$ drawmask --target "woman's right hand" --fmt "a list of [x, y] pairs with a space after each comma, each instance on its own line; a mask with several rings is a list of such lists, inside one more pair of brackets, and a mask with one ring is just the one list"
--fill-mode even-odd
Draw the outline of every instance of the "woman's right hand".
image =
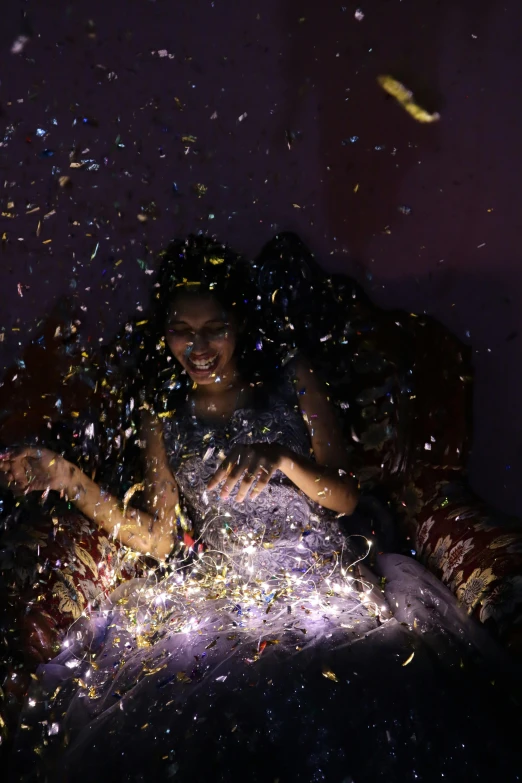
[[67, 487], [67, 468], [69, 464], [64, 458], [54, 452], [44, 448], [27, 447], [25, 446], [0, 453], [0, 483], [17, 495], [23, 495], [32, 491], [43, 491], [52, 490], [61, 491]]

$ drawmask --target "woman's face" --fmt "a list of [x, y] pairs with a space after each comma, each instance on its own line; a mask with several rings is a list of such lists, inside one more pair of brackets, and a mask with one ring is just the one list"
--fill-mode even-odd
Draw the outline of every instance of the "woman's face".
[[166, 339], [169, 349], [196, 384], [203, 385], [214, 384], [219, 377], [223, 380], [232, 379], [235, 371], [234, 353], [236, 345], [236, 330], [231, 318], [216, 299], [210, 295], [203, 295], [180, 293], [173, 300], [166, 324]]

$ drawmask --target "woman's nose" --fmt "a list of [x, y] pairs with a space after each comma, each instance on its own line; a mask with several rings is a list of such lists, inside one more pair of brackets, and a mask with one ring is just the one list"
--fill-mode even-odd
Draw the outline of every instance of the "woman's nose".
[[195, 333], [192, 346], [192, 352], [198, 354], [196, 353], [201, 353], [208, 349], [208, 341], [199, 333]]

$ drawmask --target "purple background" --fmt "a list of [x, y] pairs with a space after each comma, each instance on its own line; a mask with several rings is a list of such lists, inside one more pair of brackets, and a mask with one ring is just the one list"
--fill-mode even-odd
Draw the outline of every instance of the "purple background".
[[[209, 230], [251, 255], [279, 229], [298, 230], [327, 268], [353, 274], [380, 305], [432, 313], [476, 350], [475, 446], [470, 467], [473, 486], [503, 509], [522, 513], [522, 493], [517, 492], [522, 464], [521, 359], [521, 251], [522, 113], [520, 96], [522, 5], [518, 0], [360, 0], [356, 3], [309, 0], [134, 0], [78, 2], [55, 0], [45, 3], [6, 3], [0, 35], [2, 211], [0, 289], [1, 325], [6, 331], [0, 354], [2, 369], [19, 355], [35, 324], [61, 295], [75, 296], [91, 340], [109, 337], [121, 320], [145, 303], [150, 279], [143, 268], [169, 239], [198, 229]], [[382, 92], [375, 81], [379, 73], [393, 73], [443, 116], [438, 124], [419, 125]], [[10, 49], [21, 32], [24, 9], [33, 33], [21, 54]], [[156, 207], [146, 223], [136, 216], [153, 201]], [[90, 160], [95, 167], [70, 168], [70, 153], [74, 160]], [[60, 176], [71, 177], [71, 188], [59, 187]], [[203, 196], [193, 190], [199, 184], [209, 188]], [[288, 132], [296, 138], [289, 150]]]

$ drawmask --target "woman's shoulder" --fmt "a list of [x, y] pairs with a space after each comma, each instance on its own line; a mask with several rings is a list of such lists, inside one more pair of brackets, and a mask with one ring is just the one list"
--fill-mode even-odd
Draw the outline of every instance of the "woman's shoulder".
[[313, 373], [313, 368], [310, 362], [304, 354], [300, 353], [295, 353], [283, 366], [282, 378], [284, 382], [291, 384], [295, 392], [299, 384], [303, 382], [310, 373]]
[[272, 392], [275, 397], [281, 398], [294, 405], [299, 394], [301, 385], [307, 370], [310, 366], [305, 357], [301, 354], [293, 354], [288, 360], [283, 363], [277, 375], [277, 378], [272, 388]]

